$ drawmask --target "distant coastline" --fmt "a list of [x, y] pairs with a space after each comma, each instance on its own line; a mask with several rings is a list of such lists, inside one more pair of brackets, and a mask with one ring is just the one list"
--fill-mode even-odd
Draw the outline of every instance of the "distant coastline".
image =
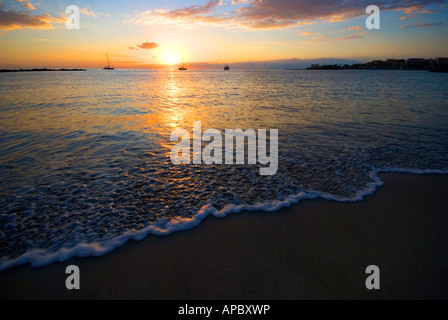
[[4, 69], [0, 70], [0, 73], [4, 73], [27, 72], [40, 72], [49, 71], [54, 72], [73, 71], [87, 71], [84, 69], [52, 69], [44, 68], [42, 69]]
[[305, 70], [416, 70], [448, 73], [448, 58], [425, 59], [417, 58], [411, 58], [409, 59], [389, 59], [385, 61], [381, 60], [376, 60], [363, 64], [356, 63], [351, 65], [345, 64], [330, 64], [326, 65], [314, 64]]

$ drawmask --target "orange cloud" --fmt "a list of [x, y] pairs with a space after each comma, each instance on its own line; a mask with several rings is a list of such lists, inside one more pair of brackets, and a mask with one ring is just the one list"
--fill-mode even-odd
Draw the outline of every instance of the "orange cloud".
[[307, 36], [316, 35], [320, 33], [315, 32], [302, 32], [302, 35]]
[[0, 3], [0, 30], [10, 30], [26, 28], [39, 29], [51, 29], [55, 28], [54, 23], [65, 23], [65, 18], [59, 18], [53, 17], [47, 14], [33, 15], [27, 12], [13, 10], [7, 11], [3, 11], [3, 5], [4, 4]]
[[360, 30], [364, 29], [360, 26], [353, 26], [346, 29], [350, 31], [355, 30]]
[[413, 15], [404, 16], [399, 19], [402, 20], [406, 20], [411, 18], [415, 18], [419, 16], [416, 14], [411, 14]]
[[312, 44], [325, 41], [328, 41], [329, 39], [327, 35], [320, 35], [318, 36], [313, 38], [309, 41], [303, 41], [303, 43]]
[[27, 9], [34, 10], [35, 10], [35, 8], [31, 3], [26, 1], [27, 0], [14, 0], [14, 3], [22, 3], [22, 6]]
[[419, 11], [421, 9], [425, 6], [425, 4], [421, 4], [419, 5], [415, 5], [408, 7], [401, 7], [394, 9], [397, 11], [404, 11], [405, 14], [411, 14], [415, 11]]
[[[399, 11], [404, 11], [407, 15], [400, 18], [400, 20], [405, 20], [418, 17], [422, 14], [428, 14], [435, 13], [438, 11], [434, 10], [423, 9], [423, 6], [414, 6], [407, 8], [403, 8], [395, 9]], [[415, 12], [417, 13], [412, 13]]]
[[89, 10], [85, 8], [81, 10], [80, 9], [80, 13], [81, 13], [85, 14], [89, 16], [96, 17], [95, 13], [93, 11], [89, 11]]
[[153, 49], [160, 47], [159, 45], [153, 42], [145, 42], [140, 45], [138, 45], [136, 46], [140, 48], [140, 49], [144, 49], [148, 50]]

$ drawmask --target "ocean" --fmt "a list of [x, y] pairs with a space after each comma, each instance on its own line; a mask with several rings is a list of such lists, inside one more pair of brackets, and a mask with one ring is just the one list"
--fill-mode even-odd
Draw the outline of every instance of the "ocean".
[[[448, 75], [417, 71], [349, 71], [215, 70], [170, 71], [134, 70], [88, 70], [84, 72], [44, 72], [0, 74], [0, 271], [27, 263], [36, 267], [73, 257], [102, 256], [132, 239], [141, 240], [150, 235], [163, 236], [198, 226], [208, 216], [222, 217], [245, 210], [275, 211], [305, 199], [323, 198], [333, 201], [354, 202], [374, 193], [382, 184], [378, 172], [406, 172], [420, 174], [448, 174]], [[194, 121], [201, 121], [203, 130], [214, 128], [223, 132], [227, 129], [278, 129], [278, 172], [271, 176], [259, 175], [260, 165], [174, 165], [170, 159], [170, 152], [175, 143], [170, 141], [170, 134], [179, 127], [191, 132]]]

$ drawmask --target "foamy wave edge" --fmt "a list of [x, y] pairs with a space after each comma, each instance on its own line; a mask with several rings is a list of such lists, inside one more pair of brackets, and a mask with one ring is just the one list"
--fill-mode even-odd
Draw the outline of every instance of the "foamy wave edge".
[[430, 170], [408, 169], [387, 168], [385, 169], [374, 169], [370, 175], [372, 182], [369, 183], [364, 190], [360, 191], [352, 198], [345, 198], [323, 193], [313, 191], [309, 192], [302, 192], [296, 195], [289, 197], [283, 201], [277, 201], [252, 205], [228, 205], [220, 212], [211, 205], [202, 208], [199, 213], [192, 218], [186, 218], [163, 221], [155, 225], [151, 225], [139, 231], [128, 231], [113, 239], [102, 242], [92, 243], [81, 243], [71, 248], [62, 248], [55, 252], [48, 252], [44, 250], [31, 250], [12, 260], [0, 258], [0, 272], [18, 266], [29, 264], [33, 267], [43, 267], [56, 262], [64, 262], [72, 258], [99, 257], [105, 255], [122, 246], [131, 240], [140, 241], [151, 235], [156, 236], [168, 236], [176, 232], [189, 230], [198, 226], [209, 216], [213, 216], [219, 218], [224, 218], [231, 214], [238, 213], [245, 211], [253, 211], [276, 212], [283, 208], [289, 207], [298, 203], [303, 200], [322, 199], [332, 201], [350, 203], [362, 201], [365, 197], [373, 195], [378, 187], [384, 186], [384, 182], [377, 176], [381, 173], [404, 173], [422, 175], [429, 175], [448, 174], [448, 170]]

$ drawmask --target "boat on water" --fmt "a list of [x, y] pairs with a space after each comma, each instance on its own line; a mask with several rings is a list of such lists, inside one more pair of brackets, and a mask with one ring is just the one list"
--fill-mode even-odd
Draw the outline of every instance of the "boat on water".
[[230, 68], [227, 64], [224, 68], [225, 71], [229, 71], [230, 69]]
[[114, 67], [111, 65], [110, 60], [108, 56], [108, 54], [106, 54], [107, 62], [108, 63], [107, 67], [104, 68], [104, 70], [114, 70]]
[[179, 68], [180, 71], [187, 71], [188, 70], [185, 66], [184, 64], [183, 57], [182, 58], [182, 64]]

